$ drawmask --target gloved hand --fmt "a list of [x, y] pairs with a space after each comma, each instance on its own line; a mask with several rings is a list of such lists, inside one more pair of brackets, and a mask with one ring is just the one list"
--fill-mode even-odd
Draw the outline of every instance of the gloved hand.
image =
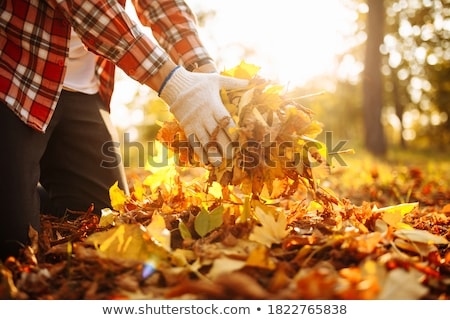
[[224, 158], [229, 159], [232, 157], [232, 139], [230, 135], [230, 128], [235, 127], [235, 124], [222, 102], [220, 95], [220, 89], [224, 88], [228, 90], [235, 89], [241, 89], [248, 85], [248, 81], [231, 77], [222, 76], [216, 73], [198, 73], [190, 72], [181, 67], [177, 67], [167, 78], [160, 91], [160, 96], [169, 106], [171, 112], [178, 121], [185, 132], [191, 146], [201, 162], [211, 164], [218, 167]]

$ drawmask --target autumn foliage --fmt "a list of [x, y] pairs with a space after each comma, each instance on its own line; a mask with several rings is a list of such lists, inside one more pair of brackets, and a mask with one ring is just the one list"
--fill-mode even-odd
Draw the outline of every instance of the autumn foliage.
[[[312, 111], [292, 99], [288, 99], [283, 96], [284, 88], [259, 77], [257, 73], [260, 69], [253, 65], [242, 63], [238, 66], [222, 73], [226, 75], [246, 79], [251, 82], [245, 90], [222, 90], [221, 94], [223, 102], [237, 126], [229, 133], [234, 137], [235, 149], [231, 160], [223, 161], [220, 166], [211, 167], [209, 173], [210, 181], [217, 181], [223, 186], [239, 186], [240, 191], [247, 195], [263, 196], [267, 198], [276, 198], [293, 194], [298, 190], [299, 184], [304, 184], [304, 188], [316, 190], [316, 176], [327, 172], [326, 153], [326, 146], [319, 141], [314, 139], [322, 130], [322, 124], [314, 120]], [[195, 156], [188, 148], [181, 149], [177, 147], [188, 145], [183, 131], [175, 121], [164, 122], [157, 139], [177, 154], [181, 164], [186, 165], [195, 161]]]
[[[90, 212], [72, 212], [62, 219], [49, 216], [42, 216], [43, 233], [39, 235], [30, 229], [33, 246], [25, 248], [21, 257], [8, 259], [0, 268], [0, 297], [19, 299], [306, 299], [448, 299], [450, 295], [450, 256], [449, 245], [450, 205], [435, 198], [422, 209], [423, 199], [431, 199], [431, 194], [394, 205], [384, 205], [368, 192], [367, 200], [358, 205], [322, 184], [331, 172], [325, 145], [316, 139], [322, 128], [311, 110], [284, 96], [284, 88], [258, 77], [258, 67], [244, 63], [223, 73], [250, 80], [249, 88], [238, 91], [222, 92], [222, 99], [237, 125], [232, 133], [239, 145], [232, 159], [218, 167], [193, 165], [196, 159], [188, 150], [178, 148], [186, 138], [175, 120], [164, 123], [158, 136], [159, 146], [169, 151], [171, 161], [168, 166], [157, 168], [147, 167], [144, 175], [130, 175], [131, 195], [127, 195], [115, 184], [110, 188], [111, 208], [104, 208], [101, 218]], [[414, 187], [423, 191], [424, 182], [412, 179], [418, 183]], [[375, 183], [360, 187], [370, 190], [379, 186]], [[444, 199], [450, 196], [449, 189], [443, 189]]]

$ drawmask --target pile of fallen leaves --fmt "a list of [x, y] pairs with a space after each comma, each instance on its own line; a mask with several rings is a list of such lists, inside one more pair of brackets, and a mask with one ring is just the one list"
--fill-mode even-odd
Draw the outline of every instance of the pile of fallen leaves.
[[[173, 162], [164, 167], [149, 167], [146, 175], [130, 176], [131, 194], [127, 195], [115, 184], [110, 188], [111, 208], [103, 209], [101, 218], [91, 212], [70, 212], [63, 218], [42, 216], [42, 234], [29, 230], [33, 245], [24, 249], [21, 257], [8, 259], [0, 268], [0, 298], [29, 299], [328, 299], [448, 299], [450, 295], [450, 205], [444, 201], [429, 201], [421, 208], [424, 199], [381, 207], [375, 194], [368, 194], [369, 199], [358, 206], [347, 198], [340, 197], [322, 184], [328, 170], [325, 146], [313, 138], [321, 131], [310, 110], [283, 96], [281, 88], [256, 77], [257, 68], [243, 64], [227, 73], [252, 80], [248, 89], [240, 92], [222, 92], [222, 98], [237, 124], [236, 133], [240, 146], [230, 164], [216, 168], [181, 166], [177, 161], [188, 161], [191, 155], [178, 153], [175, 142], [183, 139], [183, 133], [175, 122], [165, 123], [160, 135], [161, 147], [174, 153]], [[267, 142], [271, 145], [254, 145], [248, 141]], [[449, 196], [450, 190], [440, 190]], [[417, 190], [424, 186], [418, 183]]]

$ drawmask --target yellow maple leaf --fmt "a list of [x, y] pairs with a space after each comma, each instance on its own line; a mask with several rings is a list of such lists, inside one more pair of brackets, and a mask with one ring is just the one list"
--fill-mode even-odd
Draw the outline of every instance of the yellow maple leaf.
[[113, 209], [119, 212], [123, 212], [124, 210], [124, 206], [127, 199], [127, 198], [124, 191], [120, 189], [118, 185], [118, 181], [117, 181], [110, 187], [109, 192], [110, 199], [111, 201], [111, 205]]
[[153, 241], [148, 237], [147, 232], [142, 226], [135, 224], [123, 224], [105, 231], [93, 233], [86, 239], [86, 243], [94, 245], [97, 249], [101, 257], [109, 259], [128, 260], [143, 262], [151, 261], [156, 265], [161, 259], [165, 259], [169, 256], [167, 252], [160, 244]]
[[215, 181], [213, 181], [213, 183], [208, 188], [208, 194], [210, 194], [215, 197], [213, 198], [219, 199], [223, 198], [222, 189], [223, 188], [221, 184]]
[[272, 244], [277, 244], [281, 242], [288, 234], [287, 225], [287, 220], [286, 215], [282, 211], [277, 213], [272, 207], [266, 206], [262, 204], [255, 202], [256, 205], [254, 213], [260, 225], [254, 227], [252, 232], [249, 237], [250, 240], [260, 243], [270, 248]]
[[376, 208], [372, 209], [372, 212], [377, 213], [381, 213], [382, 216], [382, 220], [386, 222], [390, 226], [400, 229], [414, 229], [409, 225], [402, 222], [405, 215], [409, 213], [413, 210], [417, 208], [419, 204], [417, 201], [413, 203], [405, 203], [397, 205], [380, 208]]
[[226, 70], [222, 71], [222, 75], [230, 76], [238, 78], [250, 80], [251, 79], [257, 74], [260, 69], [261, 68], [253, 64], [249, 64], [244, 61], [240, 61], [242, 62], [237, 66], [233, 68]]
[[251, 251], [246, 261], [246, 265], [249, 266], [261, 268], [271, 270], [275, 270], [276, 266], [273, 260], [270, 259], [269, 253], [269, 249], [265, 246], [258, 246], [256, 249]]
[[133, 195], [135, 199], [139, 201], [143, 201], [145, 192], [145, 190], [140, 180], [136, 180], [133, 185]]
[[170, 232], [167, 228], [164, 218], [158, 213], [153, 214], [151, 223], [146, 228], [147, 232], [156, 243], [161, 244], [162, 247], [168, 251], [171, 251], [171, 236]]
[[170, 189], [170, 186], [173, 185], [174, 178], [177, 173], [176, 168], [172, 165], [164, 167], [154, 170], [154, 172], [146, 177], [143, 184], [148, 186], [153, 193], [160, 187], [164, 185], [168, 189]]
[[110, 225], [114, 225], [116, 218], [120, 213], [117, 212], [112, 210], [109, 208], [105, 208], [101, 210], [101, 215], [99, 223], [100, 228], [101, 227], [105, 227]]

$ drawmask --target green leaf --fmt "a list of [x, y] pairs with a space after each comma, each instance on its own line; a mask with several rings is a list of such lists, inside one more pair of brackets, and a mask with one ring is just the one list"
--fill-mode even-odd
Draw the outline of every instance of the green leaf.
[[204, 208], [202, 208], [200, 213], [196, 217], [194, 223], [195, 230], [200, 237], [203, 237], [210, 232], [215, 229], [221, 226], [223, 222], [223, 214], [224, 210], [223, 206], [220, 206], [209, 212]]
[[223, 218], [224, 208], [222, 205], [212, 210], [209, 215], [210, 215], [210, 224], [212, 228], [211, 231], [221, 226], [223, 222]]
[[184, 239], [191, 239], [192, 237], [192, 236], [188, 228], [184, 222], [180, 220], [179, 223], [179, 228], [181, 236]]

